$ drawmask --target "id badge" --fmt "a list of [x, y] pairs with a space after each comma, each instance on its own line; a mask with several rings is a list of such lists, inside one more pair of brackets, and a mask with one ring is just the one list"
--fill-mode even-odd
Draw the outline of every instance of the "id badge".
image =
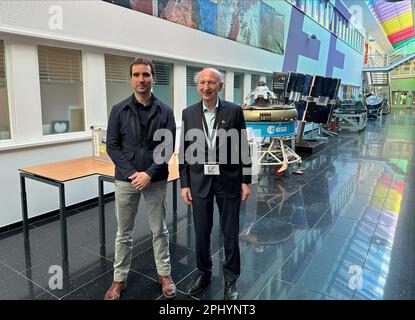
[[204, 163], [204, 174], [207, 175], [219, 175], [219, 164], [206, 163], [205, 165]]

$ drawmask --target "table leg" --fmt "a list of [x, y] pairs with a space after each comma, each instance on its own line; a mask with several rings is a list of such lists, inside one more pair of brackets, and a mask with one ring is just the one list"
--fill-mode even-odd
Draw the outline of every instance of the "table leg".
[[22, 216], [22, 222], [23, 226], [24, 238], [27, 242], [29, 239], [29, 232], [28, 219], [27, 200], [26, 190], [25, 179], [24, 174], [23, 176], [21, 172], [20, 175], [20, 180], [21, 196]]
[[67, 233], [66, 214], [65, 193], [65, 188], [63, 183], [60, 183], [59, 186], [60, 212], [60, 218], [61, 236], [62, 258], [65, 260], [69, 259], [68, 258], [68, 254]]
[[177, 180], [174, 180], [173, 183], [172, 187], [173, 207], [173, 212], [176, 213], [177, 213]]
[[104, 196], [104, 187], [103, 189], [104, 182], [102, 178], [98, 176], [98, 181], [99, 195], [98, 199], [99, 203], [99, 222], [100, 242], [100, 247], [101, 251], [105, 247], [106, 243], [105, 234], [105, 217]]

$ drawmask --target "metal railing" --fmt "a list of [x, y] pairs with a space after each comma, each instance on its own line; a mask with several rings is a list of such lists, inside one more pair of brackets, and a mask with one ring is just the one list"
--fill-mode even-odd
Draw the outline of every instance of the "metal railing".
[[405, 57], [410, 54], [414, 53], [415, 51], [415, 38], [411, 41], [406, 43], [400, 47], [397, 48], [393, 50], [387, 54], [387, 65], [390, 65]]
[[407, 42], [401, 46], [385, 54], [369, 54], [367, 58], [367, 63], [366, 61], [365, 67], [386, 67], [391, 65], [395, 63], [409, 55], [415, 53], [415, 38], [411, 41]]

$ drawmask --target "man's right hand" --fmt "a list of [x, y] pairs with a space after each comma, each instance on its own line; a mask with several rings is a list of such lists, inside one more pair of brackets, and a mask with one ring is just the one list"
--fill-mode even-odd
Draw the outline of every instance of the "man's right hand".
[[131, 179], [129, 180], [133, 181], [139, 176], [139, 172], [137, 170], [136, 172], [129, 176], [128, 179]]
[[187, 205], [191, 205], [192, 201], [192, 197], [191, 193], [190, 188], [186, 187], [188, 188], [182, 188], [181, 191], [181, 196], [183, 200]]
[[135, 172], [135, 173], [128, 177], [131, 181], [131, 185], [136, 189], [140, 190], [144, 190], [151, 182], [151, 178], [150, 177], [147, 173], [143, 172]]

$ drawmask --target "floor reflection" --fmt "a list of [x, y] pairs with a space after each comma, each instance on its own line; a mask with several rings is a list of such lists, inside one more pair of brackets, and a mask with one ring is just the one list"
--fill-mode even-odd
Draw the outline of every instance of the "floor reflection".
[[[415, 113], [411, 110], [394, 110], [381, 120], [369, 121], [366, 131], [360, 133], [342, 132], [337, 138], [331, 138], [329, 146], [322, 152], [304, 158], [304, 175], [287, 174], [278, 178], [270, 168], [262, 169], [258, 184], [252, 186], [250, 198], [241, 207], [240, 224], [241, 276], [238, 282], [241, 299], [318, 299], [415, 299], [415, 186]], [[59, 220], [55, 218], [32, 224], [29, 242], [24, 242], [21, 230], [0, 234], [0, 299], [101, 299], [112, 279], [116, 222], [113, 201], [107, 204], [106, 231], [107, 245], [104, 251], [99, 247], [98, 224], [98, 209], [96, 204], [69, 213], [68, 222], [69, 258], [63, 262], [60, 256], [60, 233]], [[223, 299], [223, 236], [220, 231], [217, 208], [215, 207], [212, 237], [213, 273], [212, 283], [204, 293], [195, 297], [186, 297], [184, 293], [189, 282], [196, 273], [194, 231], [191, 209], [179, 201], [178, 211], [174, 215], [168, 202], [168, 225], [170, 236], [173, 275], [179, 289], [177, 299]], [[133, 263], [128, 279], [130, 287], [122, 299], [162, 299], [160, 287], [155, 273], [150, 233], [144, 206], [140, 205], [134, 236]], [[54, 270], [51, 266], [62, 267], [62, 288], [54, 288], [50, 282]], [[169, 185], [167, 198], [171, 199], [173, 190]]]

